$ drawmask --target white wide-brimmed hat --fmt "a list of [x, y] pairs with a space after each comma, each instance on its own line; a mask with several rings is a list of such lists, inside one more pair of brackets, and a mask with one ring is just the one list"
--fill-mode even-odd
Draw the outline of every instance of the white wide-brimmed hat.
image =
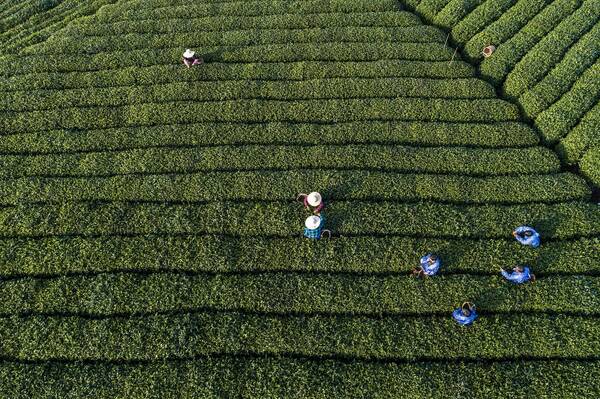
[[184, 53], [183, 52], [183, 57], [186, 58], [192, 58], [195, 54], [195, 52], [190, 49], [186, 49]]
[[318, 216], [310, 216], [306, 219], [305, 224], [306, 228], [313, 230], [319, 227], [321, 220], [322, 219]]
[[308, 204], [312, 206], [318, 206], [321, 204], [322, 198], [319, 192], [312, 192], [308, 195], [307, 200]]

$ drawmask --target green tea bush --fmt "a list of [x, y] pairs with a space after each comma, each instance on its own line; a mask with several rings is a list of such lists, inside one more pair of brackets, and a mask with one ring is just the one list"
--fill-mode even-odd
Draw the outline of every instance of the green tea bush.
[[448, 2], [448, 0], [423, 0], [415, 7], [415, 11], [421, 15], [428, 20], [430, 20], [441, 11]]
[[411, 8], [413, 10], [420, 4], [421, 0], [405, 0], [401, 3]]
[[117, 106], [152, 102], [181, 101], [217, 101], [251, 99], [279, 100], [333, 99], [388, 98], [409, 97], [432, 98], [495, 98], [495, 92], [492, 86], [480, 80], [474, 79], [433, 79], [399, 78], [371, 79], [336, 78], [296, 81], [250, 81], [244, 80], [200, 82], [185, 82], [148, 86], [127, 86], [123, 87], [63, 90], [19, 91], [5, 93], [2, 102], [6, 111], [16, 111], [49, 110], [68, 107]]
[[473, 77], [474, 71], [470, 65], [460, 61], [449, 64], [445, 61], [438, 62], [399, 60], [377, 60], [360, 62], [348, 61], [325, 61], [257, 63], [242, 64], [238, 63], [218, 63], [206, 64], [200, 69], [189, 71], [182, 65], [167, 64], [144, 67], [128, 67], [108, 70], [73, 72], [43, 72], [10, 76], [0, 82], [0, 90], [4, 92], [13, 91], [22, 91], [25, 86], [32, 90], [41, 89], [67, 89], [141, 85], [197, 81], [202, 83], [215, 81], [223, 83], [232, 80], [254, 80], [277, 81], [329, 78], [379, 78], [383, 77], [446, 78], [466, 78]]
[[408, 27], [352, 27], [292, 29], [241, 30], [206, 32], [196, 32], [157, 34], [141, 34], [135, 33], [117, 36], [85, 37], [75, 37], [68, 41], [62, 39], [55, 42], [49, 41], [44, 46], [35, 49], [35, 54], [64, 54], [73, 55], [82, 51], [89, 53], [110, 52], [132, 50], [140, 50], [151, 48], [156, 50], [172, 48], [174, 43], [181, 43], [182, 47], [186, 46], [219, 47], [233, 47], [254, 45], [297, 44], [308, 43], [312, 45], [320, 43], [371, 43], [375, 45], [382, 42], [398, 43], [437, 42], [444, 42], [444, 37], [441, 32], [433, 27], [425, 27], [421, 25]]
[[[348, 181], [353, 183], [352, 192], [342, 191], [343, 198], [409, 201], [430, 200], [467, 204], [496, 202], [507, 203], [527, 203], [531, 201], [552, 202], [585, 199], [589, 199], [590, 191], [581, 178], [568, 174], [537, 176], [499, 177], [475, 178], [471, 177], [440, 175], [399, 174], [395, 172], [345, 171], [324, 170], [320, 171], [279, 171], [229, 172], [170, 174], [144, 176], [144, 174], [106, 177], [66, 177], [27, 178], [1, 182], [0, 187], [1, 192], [0, 203], [7, 205], [40, 201], [56, 202], [67, 199], [73, 201], [202, 201], [228, 199], [243, 200], [289, 199], [291, 190], [301, 191], [305, 187], [326, 187], [331, 186], [349, 189]], [[127, 185], [137, 188], [134, 192], [126, 190]], [[216, 184], [213, 179], [220, 179]]]
[[[442, 43], [407, 43], [400, 45], [396, 42], [364, 43], [343, 43], [331, 42], [318, 44], [302, 43], [263, 45], [226, 48], [210, 47], [203, 49], [205, 61], [232, 64], [284, 62], [319, 61], [377, 61], [383, 59], [414, 61], [446, 61], [446, 66], [454, 53]], [[0, 75], [7, 75], [58, 72], [79, 72], [116, 69], [127, 67], [141, 67], [180, 64], [183, 46], [201, 45], [201, 43], [187, 43], [171, 49], [149, 49], [107, 53], [69, 55], [61, 54], [45, 54], [20, 57], [8, 56], [0, 59]]]
[[598, 84], [600, 77], [600, 60], [586, 70], [569, 91], [550, 107], [539, 114], [535, 121], [536, 125], [542, 133], [544, 141], [553, 144], [568, 134], [570, 130], [576, 126], [579, 121], [597, 102], [600, 97], [600, 84]]
[[8, 8], [3, 11], [0, 11], [0, 31], [6, 31], [24, 22], [36, 14], [45, 12], [58, 5], [65, 0], [31, 0], [27, 1], [21, 1], [15, 4], [15, 6]]
[[558, 153], [567, 163], [572, 164], [577, 163], [581, 158], [587, 149], [596, 146], [600, 146], [600, 135], [596, 134], [600, 131], [600, 103], [595, 105], [563, 139], [559, 143], [556, 147]]
[[583, 156], [581, 160], [581, 171], [596, 187], [600, 187], [600, 146], [596, 146], [587, 150]]
[[467, 392], [473, 399], [487, 399], [491, 398], [561, 396], [566, 386], [574, 397], [586, 397], [600, 389], [600, 385], [595, 373], [600, 363], [592, 360], [532, 360], [516, 359], [510, 362], [468, 361], [411, 362], [405, 363], [360, 361], [356, 359], [324, 359], [296, 358], [289, 356], [231, 356], [201, 357], [195, 359], [137, 363], [63, 362], [23, 363], [0, 363], [0, 374], [4, 383], [0, 385], [0, 395], [7, 397], [25, 397], [54, 398], [58, 397], [131, 398], [176, 398], [267, 397], [303, 398], [362, 397], [374, 391], [380, 391], [395, 397], [427, 397], [444, 399], [448, 393]]
[[397, 109], [403, 109], [401, 120], [452, 122], [479, 122], [516, 121], [520, 118], [517, 106], [505, 101], [496, 99], [452, 99], [396, 98], [392, 99], [372, 98], [368, 99], [299, 100], [281, 101], [252, 99], [209, 102], [197, 102], [175, 101], [113, 107], [77, 107], [51, 111], [9, 112], [0, 115], [0, 128], [5, 133], [20, 133], [60, 129], [93, 129], [123, 126], [149, 126], [166, 123], [237, 122], [249, 122], [254, 123], [274, 121], [287, 122], [310, 122], [327, 123], [347, 121], [382, 120], [394, 120], [398, 118]]
[[221, 273], [244, 273], [295, 272], [308, 275], [312, 272], [336, 274], [341, 273], [384, 275], [393, 274], [406, 275], [419, 264], [420, 257], [429, 252], [437, 253], [443, 261], [442, 274], [470, 273], [477, 274], [498, 274], [501, 267], [506, 269], [519, 264], [530, 265], [534, 273], [540, 277], [556, 275], [597, 274], [600, 270], [600, 253], [596, 249], [600, 243], [600, 238], [596, 237], [559, 241], [545, 241], [536, 249], [520, 245], [509, 234], [497, 239], [453, 239], [376, 236], [336, 237], [328, 241], [313, 242], [302, 238], [230, 237], [207, 235], [166, 236], [152, 235], [125, 237], [110, 236], [96, 237], [13, 238], [0, 240], [0, 271], [4, 277], [47, 277], [79, 274], [83, 276], [98, 273], [136, 272]]
[[177, 147], [254, 144], [390, 144], [424, 146], [462, 146], [488, 148], [527, 147], [538, 144], [539, 140], [537, 133], [529, 126], [519, 122], [498, 122], [489, 124], [473, 123], [461, 123], [382, 121], [361, 121], [355, 122], [325, 124], [270, 122], [256, 124], [238, 123], [206, 123], [169, 125], [77, 131], [63, 130], [7, 135], [0, 140], [0, 151], [4, 154], [34, 154], [97, 151], [107, 151], [161, 147]]
[[74, 316], [13, 316], [0, 319], [0, 333], [7, 338], [0, 343], [5, 358], [41, 361], [56, 359], [102, 361], [155, 361], [161, 359], [189, 359], [198, 356], [244, 353], [260, 355], [290, 355], [315, 357], [340, 355], [347, 358], [408, 361], [422, 359], [434, 360], [447, 359], [500, 359], [513, 357], [516, 350], [524, 357], [549, 358], [570, 356], [595, 358], [600, 352], [600, 343], [596, 339], [600, 323], [596, 318], [550, 314], [491, 314], [480, 318], [475, 326], [467, 330], [459, 328], [447, 313], [422, 317], [379, 317], [324, 315], [268, 315], [239, 312], [206, 312], [147, 315], [132, 317], [86, 318]]
[[[21, 204], [0, 209], [1, 238], [25, 237], [129, 235], [160, 234], [221, 234], [244, 237], [300, 237], [305, 213], [288, 202], [215, 202], [204, 203], [167, 203], [79, 202], [32, 204]], [[360, 201], [337, 201], [328, 207], [328, 226], [339, 235], [392, 235], [446, 238], [499, 238], [509, 236], [515, 227], [523, 224], [534, 226], [546, 240], [597, 236], [600, 231], [600, 213], [596, 204], [585, 202], [566, 202], [557, 204], [493, 205], [457, 205], [428, 202], [407, 203]]]
[[433, 23], [446, 29], [450, 30], [477, 7], [487, 0], [448, 0], [446, 5], [433, 17]]
[[[229, 170], [233, 171], [254, 170], [325, 169], [374, 169], [380, 171], [449, 173], [485, 176], [534, 173], [541, 174], [559, 171], [559, 162], [554, 153], [541, 147], [521, 149], [472, 149], [456, 147], [413, 147], [353, 144], [355, 145], [325, 146], [319, 145], [281, 146], [267, 145], [223, 146], [199, 148], [154, 148], [113, 152], [27, 156], [3, 156], [0, 160], [0, 178], [50, 175], [67, 176], [96, 176], [147, 173], [189, 173], [201, 171]], [[523, 162], [523, 157], [529, 161]]]
[[[498, 87], [503, 96], [518, 102], [527, 117], [534, 120], [546, 144], [553, 145], [574, 129], [575, 135], [565, 146], [561, 145], [556, 149], [568, 164], [578, 161], [594, 136], [594, 123], [580, 121], [596, 102], [600, 88], [596, 77], [597, 47], [600, 42], [598, 18], [600, 14], [599, 3], [595, 1], [577, 0], [423, 0], [407, 4], [428, 21], [446, 28], [454, 41], [463, 46], [467, 58], [479, 63], [480, 74]], [[482, 59], [482, 49], [490, 44], [496, 47], [492, 56]], [[569, 153], [570, 147], [577, 147], [576, 153]]]
[[406, 315], [441, 313], [449, 313], [465, 298], [471, 298], [487, 312], [554, 312], [599, 315], [600, 298], [590, 298], [589, 291], [600, 289], [600, 278], [577, 276], [551, 276], [536, 279], [535, 283], [519, 289], [499, 276], [442, 275], [423, 281], [407, 275], [376, 276], [291, 273], [259, 273], [222, 275], [170, 273], [164, 272], [141, 275], [137, 272], [85, 276], [61, 277], [39, 280], [28, 278], [4, 282], [0, 290], [0, 315], [25, 314], [53, 314], [62, 313], [107, 316], [118, 314], [140, 314], [160, 312], [192, 312], [199, 309], [215, 309], [221, 311], [236, 311], [308, 314], [322, 313], [339, 314], [381, 314]]
[[534, 118], [541, 112], [548, 108], [573, 86], [584, 71], [593, 64], [595, 58], [589, 55], [600, 53], [600, 24], [596, 24], [594, 28], [580, 39], [565, 55], [561, 62], [557, 65], [538, 83], [530, 90], [523, 93], [519, 100], [523, 107], [525, 114], [530, 118]]
[[[503, 86], [504, 93], [509, 97], [518, 97], [531, 88], [545, 76], [563, 58], [563, 54], [581, 37], [585, 38], [586, 32], [593, 28], [600, 17], [600, 3], [596, 1], [586, 1], [578, 10], [560, 23], [553, 31], [548, 34], [525, 55], [507, 76]], [[588, 46], [598, 41], [600, 28], [592, 33], [592, 38], [587, 42]], [[593, 47], [587, 49], [587, 56], [592, 58], [592, 61], [587, 61], [588, 65], [593, 62], [595, 52]]]
[[[404, 5], [452, 34], [428, 26], [394, 0], [252, 0], [121, 0], [67, 1], [0, 34], [0, 302], [0, 398], [22, 398], [380, 397], [440, 398], [595, 397], [598, 390], [599, 326], [600, 212], [590, 183], [600, 163], [596, 144], [596, 1], [584, 0], [407, 0]], [[302, 236], [307, 211], [295, 200], [298, 192], [321, 191], [331, 239], [309, 240]], [[409, 275], [427, 252], [442, 257], [441, 275], [419, 280]], [[452, 320], [451, 311], [465, 301], [476, 302], [480, 316], [473, 326], [463, 329]], [[538, 280], [518, 287], [504, 280], [498, 272], [518, 265], [529, 265]], [[519, 225], [531, 225], [542, 235], [539, 249], [520, 245], [510, 233]], [[560, 152], [579, 165], [589, 181], [562, 169], [556, 154], [539, 143], [551, 144], [561, 139]], [[16, 21], [34, 0], [0, 3], [0, 19]], [[181, 62], [182, 50], [192, 47], [206, 62], [189, 70]], [[474, 62], [487, 43], [498, 48], [478, 69], [460, 59], [463, 52]], [[518, 95], [519, 105], [497, 97], [505, 77]], [[536, 123], [542, 137], [522, 118], [521, 106]], [[540, 57], [539, 70], [526, 66]]]
[[520, 60], [538, 43], [562, 21], [571, 15], [582, 4], [583, 0], [558, 0], [553, 2], [546, 7], [522, 28], [517, 34], [513, 36], [496, 49], [493, 56], [484, 60], [480, 65], [480, 70], [482, 75], [496, 84], [501, 84], [506, 77]]
[[37, 14], [11, 29], [0, 32], [0, 54], [5, 53], [15, 53], [27, 46], [42, 42], [59, 30], [75, 19], [83, 16], [92, 14], [105, 5], [113, 3], [116, 0], [89, 0], [84, 2], [76, 0], [64, 0], [57, 6], [49, 10]]
[[127, 21], [108, 21], [104, 23], [89, 23], [71, 24], [63, 30], [61, 35], [70, 37], [89, 36], [102, 37], [106, 35], [140, 33], [140, 34], [185, 33], [196, 30], [197, 26], [202, 26], [202, 32], [241, 30], [330, 28], [356, 26], [368, 27], [399, 27], [422, 26], [417, 16], [408, 12], [393, 10], [394, 11], [343, 13], [319, 13], [263, 15], [239, 17], [233, 16], [215, 16], [192, 18]]
[[221, 2], [213, 4], [192, 4], [188, 2], [162, 7], [152, 8], [152, 2], [145, 2], [143, 7], [134, 7], [129, 8], [127, 3], [122, 4], [122, 9], [119, 4], [112, 6], [104, 12], [99, 12], [85, 23], [110, 22], [125, 20], [131, 21], [152, 19], [159, 20], [164, 19], [198, 17], [219, 16], [234, 16], [238, 17], [287, 14], [340, 13], [397, 11], [398, 7], [397, 3], [387, 0], [357, 0], [352, 2], [344, 1], [332, 1], [324, 2], [316, 0], [300, 1], [288, 1], [279, 0], [275, 1], [243, 1]]
[[473, 36], [479, 32], [493, 21], [497, 19], [514, 4], [516, 0], [486, 0], [452, 28], [451, 33], [453, 39], [459, 43], [467, 43]]
[[474, 60], [480, 60], [483, 58], [482, 53], [483, 48], [491, 44], [497, 47], [511, 38], [531, 20], [554, 0], [518, 0], [515, 4], [503, 13], [497, 19], [474, 35], [464, 44], [464, 53], [470, 58]]

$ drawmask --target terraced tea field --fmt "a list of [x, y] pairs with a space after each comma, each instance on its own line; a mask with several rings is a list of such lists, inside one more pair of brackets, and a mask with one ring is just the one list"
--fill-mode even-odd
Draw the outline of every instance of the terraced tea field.
[[[592, 183], [598, 180], [597, 113], [597, 1], [467, 1], [321, 0], [187, 1], [177, 0], [29, 1], [0, 3], [0, 288], [0, 398], [280, 398], [400, 397], [405, 398], [595, 398], [600, 391], [600, 207], [592, 199]], [[298, 192], [321, 191], [331, 239], [311, 240], [301, 237], [307, 212], [295, 199]], [[429, 251], [442, 258], [441, 275], [418, 280], [410, 272]], [[498, 273], [519, 264], [530, 265], [538, 280], [513, 286]], [[519, 245], [510, 234], [518, 225], [532, 225], [543, 237], [538, 249]], [[476, 303], [479, 317], [471, 327], [460, 327], [450, 315], [465, 300]], [[180, 63], [185, 48], [198, 50], [206, 63], [189, 69]], [[477, 52], [492, 41], [497, 53], [480, 63]], [[551, 44], [561, 55], [543, 50]]]

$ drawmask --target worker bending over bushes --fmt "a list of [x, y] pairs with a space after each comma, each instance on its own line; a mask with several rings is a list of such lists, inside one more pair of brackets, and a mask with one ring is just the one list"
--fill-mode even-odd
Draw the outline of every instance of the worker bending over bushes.
[[453, 318], [461, 325], [466, 326], [471, 325], [477, 317], [477, 314], [475, 309], [475, 305], [469, 302], [464, 302], [462, 306], [454, 310], [452, 314]]
[[530, 246], [534, 248], [539, 247], [540, 243], [540, 235], [536, 231], [536, 230], [531, 227], [527, 226], [521, 226], [516, 229], [512, 233], [516, 240], [520, 242], [521, 244]]
[[322, 211], [324, 207], [324, 203], [321, 194], [317, 192], [312, 192], [309, 194], [300, 193], [297, 197], [297, 200], [302, 202], [307, 210], [311, 210], [315, 215], [319, 215], [321, 211]]
[[510, 273], [501, 268], [501, 273], [503, 277], [512, 282], [517, 284], [521, 284], [531, 280], [531, 281], [535, 281], [535, 275], [530, 272], [530, 268], [526, 266], [522, 267], [517, 265]]
[[195, 52], [190, 49], [186, 49], [184, 53], [183, 54], [182, 60], [185, 65], [189, 68], [190, 68], [195, 65], [199, 65], [203, 63], [203, 59], [199, 57], [195, 54]]
[[323, 233], [327, 233], [329, 239], [331, 236], [331, 231], [324, 229], [325, 219], [322, 214], [318, 216], [314, 215], [310, 216], [305, 220], [304, 237], [312, 239], [319, 239], [322, 237]]
[[427, 276], [432, 276], [437, 274], [440, 268], [441, 264], [441, 260], [437, 255], [429, 253], [424, 256], [420, 259], [420, 266], [413, 270], [413, 275], [418, 277]]

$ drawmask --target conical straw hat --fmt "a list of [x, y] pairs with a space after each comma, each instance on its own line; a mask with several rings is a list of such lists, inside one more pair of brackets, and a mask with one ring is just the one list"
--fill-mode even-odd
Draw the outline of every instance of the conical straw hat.
[[310, 216], [306, 219], [305, 224], [306, 228], [313, 230], [319, 227], [321, 220], [321, 218], [317, 216]]
[[314, 206], [318, 206], [321, 204], [322, 198], [319, 192], [311, 192], [308, 196], [307, 201], [309, 205]]

